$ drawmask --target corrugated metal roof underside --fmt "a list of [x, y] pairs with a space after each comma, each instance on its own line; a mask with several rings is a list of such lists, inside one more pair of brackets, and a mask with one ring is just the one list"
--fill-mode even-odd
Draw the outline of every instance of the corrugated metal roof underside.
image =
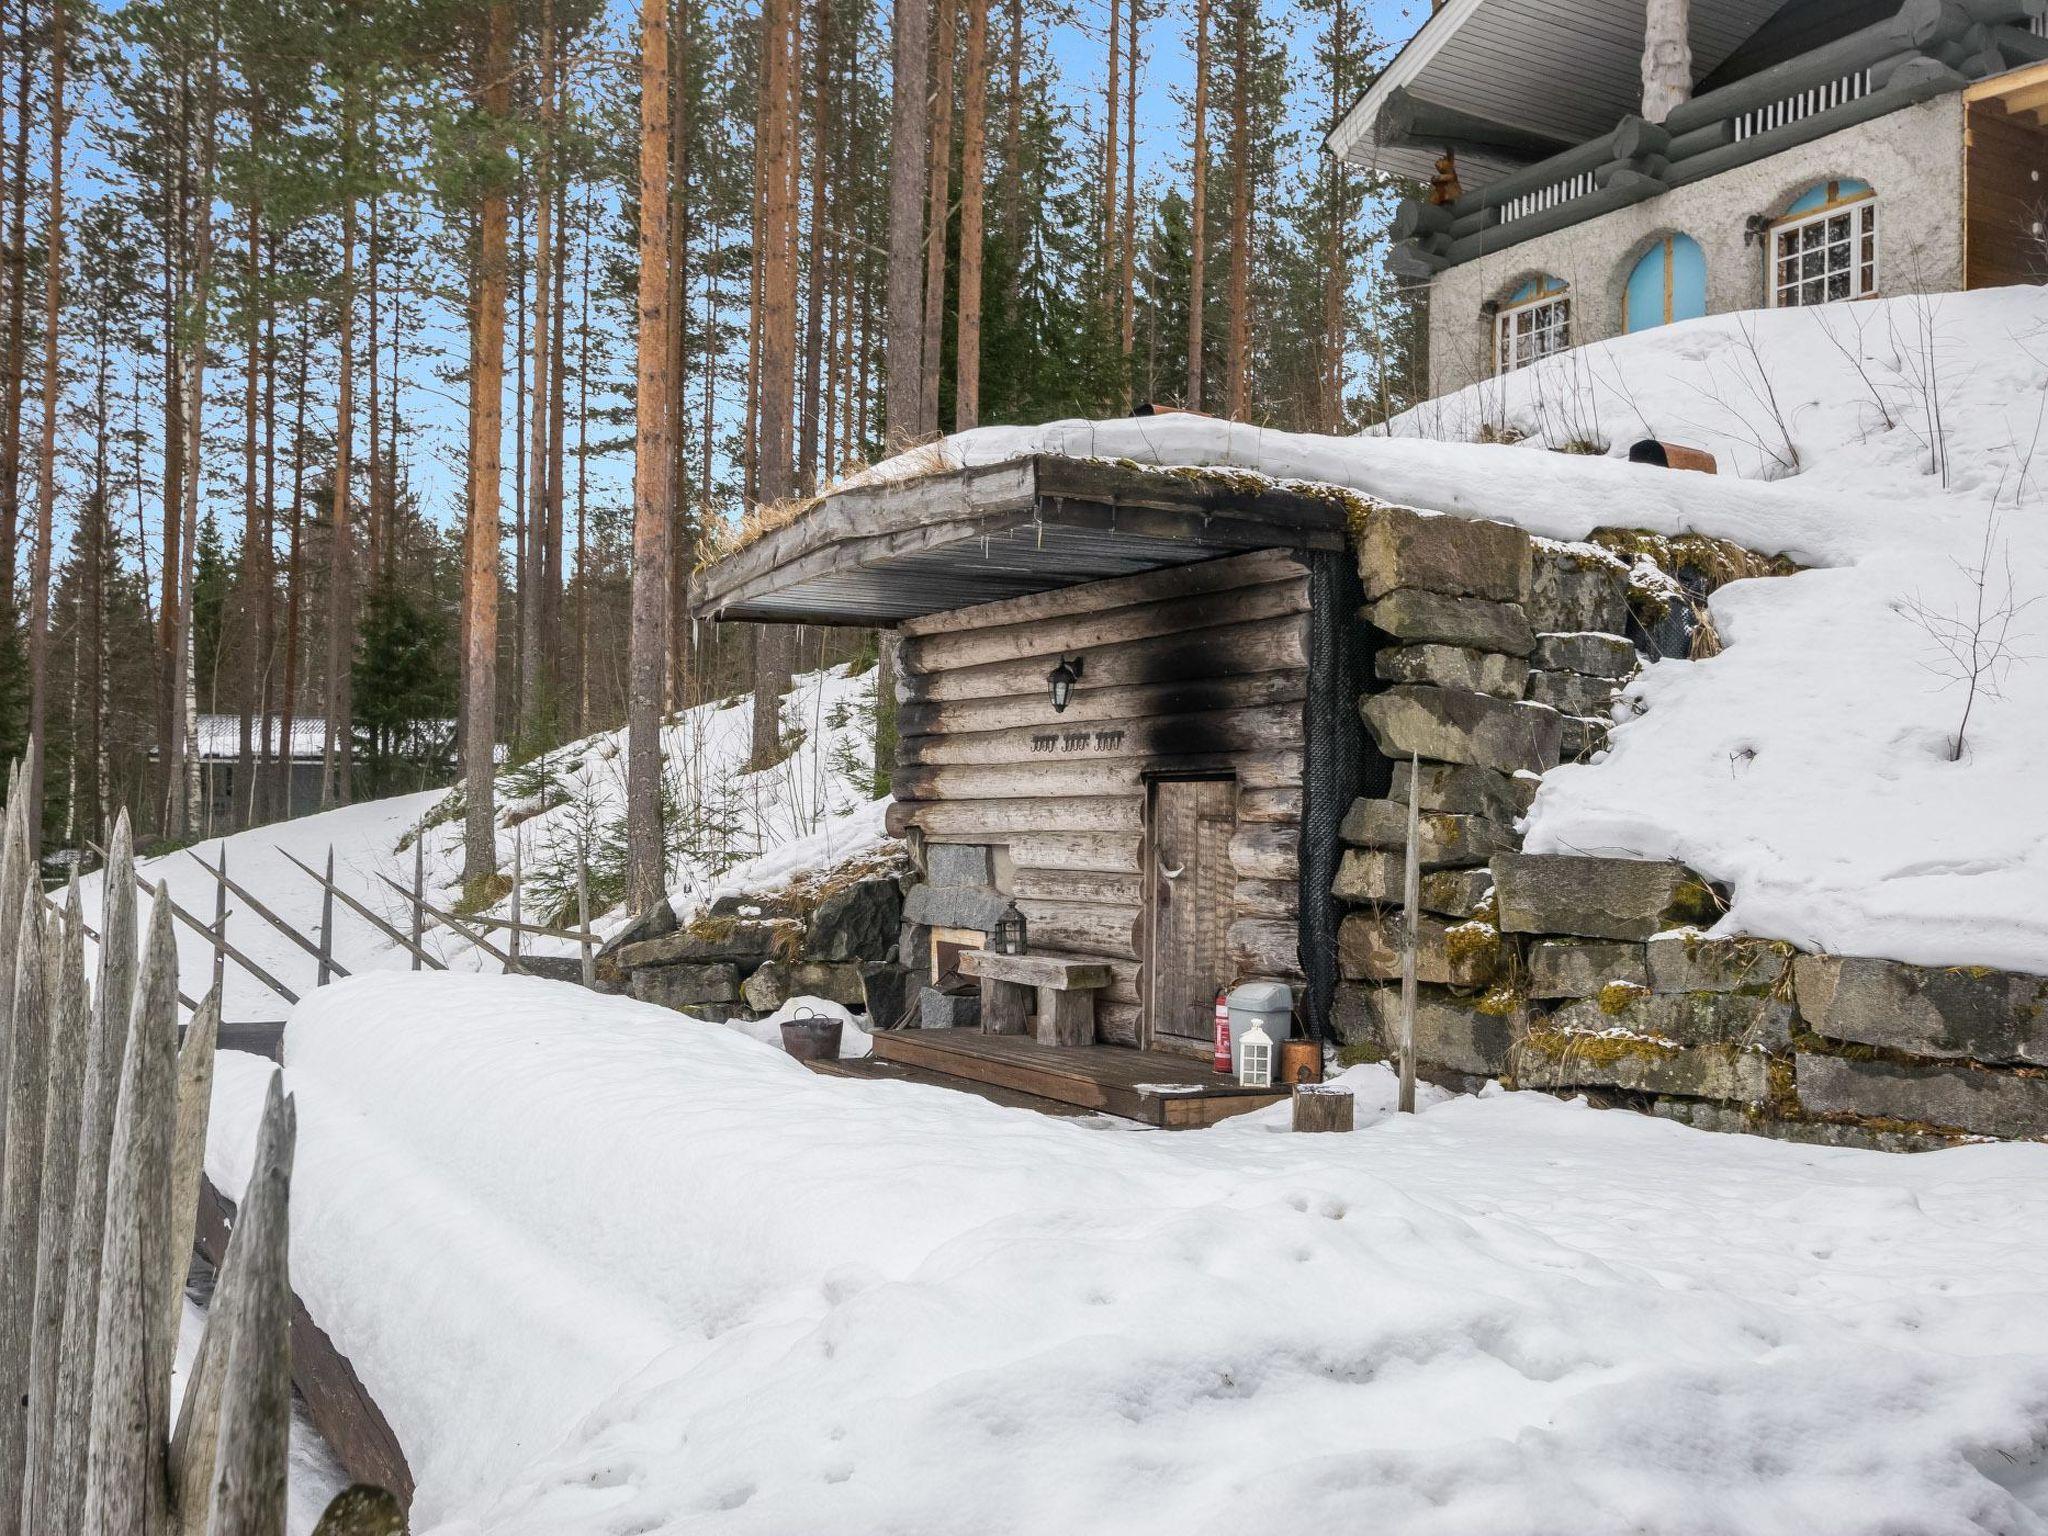
[[1045, 591], [1242, 553], [1239, 547], [1068, 526], [1029, 523], [1003, 532], [796, 581], [787, 587], [736, 603], [720, 617], [729, 620], [781, 620], [854, 625], [884, 623]]
[[[1612, 131], [1624, 117], [1641, 112], [1645, 0], [1482, 0], [1419, 67], [1389, 68], [1386, 84], [1405, 84], [1417, 98], [1578, 144]], [[1690, 33], [1696, 80], [1705, 78], [1781, 7], [1785, 0], [1692, 0]], [[1358, 162], [1426, 180], [1432, 174], [1435, 149], [1388, 146], [1374, 149], [1368, 121], [1366, 135], [1350, 153]], [[1501, 165], [1474, 157], [1460, 157], [1460, 177], [1468, 190], [1485, 185], [1503, 172]]]

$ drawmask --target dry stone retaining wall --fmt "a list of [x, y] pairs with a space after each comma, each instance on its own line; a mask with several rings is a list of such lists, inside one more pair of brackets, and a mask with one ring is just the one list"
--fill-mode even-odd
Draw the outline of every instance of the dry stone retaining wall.
[[1333, 889], [1351, 909], [1340, 927], [1341, 985], [1333, 1025], [1351, 1057], [1392, 1055], [1398, 1038], [1405, 830], [1411, 754], [1421, 754], [1417, 1057], [1426, 1075], [1461, 1088], [1495, 1077], [1514, 1087], [1583, 1094], [1706, 1128], [1903, 1151], [1946, 1144], [1962, 1136], [2048, 1137], [2048, 977], [1808, 954], [1775, 939], [1706, 937], [1726, 897], [1686, 867], [1666, 862], [1521, 853], [1514, 827], [1550, 767], [1598, 751], [1642, 654], [1712, 654], [1704, 600], [1722, 580], [1790, 571], [1790, 566], [1717, 541], [1615, 532], [1578, 545], [1536, 539], [1511, 526], [1376, 507], [1363, 516], [1356, 543], [1377, 650], [1375, 686], [1360, 702], [1367, 728], [1396, 768], [1388, 798], [1356, 803], [1339, 833], [1347, 846]]

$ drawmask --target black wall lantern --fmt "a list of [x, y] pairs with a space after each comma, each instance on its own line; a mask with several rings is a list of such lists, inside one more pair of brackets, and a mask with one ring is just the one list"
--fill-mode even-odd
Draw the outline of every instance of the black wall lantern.
[[1013, 902], [998, 919], [994, 934], [994, 945], [996, 953], [1004, 955], [1022, 955], [1026, 952], [1027, 934], [1026, 920]]
[[1051, 700], [1055, 713], [1064, 712], [1071, 701], [1074, 688], [1084, 671], [1084, 659], [1080, 657], [1062, 657], [1048, 675]]

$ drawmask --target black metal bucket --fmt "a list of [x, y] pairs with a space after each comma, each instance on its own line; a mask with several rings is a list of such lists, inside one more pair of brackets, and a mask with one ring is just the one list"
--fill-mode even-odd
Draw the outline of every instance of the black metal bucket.
[[804, 1061], [837, 1059], [840, 1053], [843, 1031], [843, 1020], [812, 1015], [802, 1015], [781, 1023], [780, 1028], [785, 1051], [792, 1057]]

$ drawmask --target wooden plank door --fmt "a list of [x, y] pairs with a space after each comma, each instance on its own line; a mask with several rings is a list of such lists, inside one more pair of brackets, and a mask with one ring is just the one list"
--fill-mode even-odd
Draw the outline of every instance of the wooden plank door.
[[1213, 1035], [1215, 993], [1232, 979], [1227, 942], [1234, 888], [1229, 851], [1235, 828], [1236, 789], [1231, 779], [1162, 780], [1152, 785], [1146, 969], [1150, 1002], [1150, 1037], [1161, 1040], [1209, 1040]]

